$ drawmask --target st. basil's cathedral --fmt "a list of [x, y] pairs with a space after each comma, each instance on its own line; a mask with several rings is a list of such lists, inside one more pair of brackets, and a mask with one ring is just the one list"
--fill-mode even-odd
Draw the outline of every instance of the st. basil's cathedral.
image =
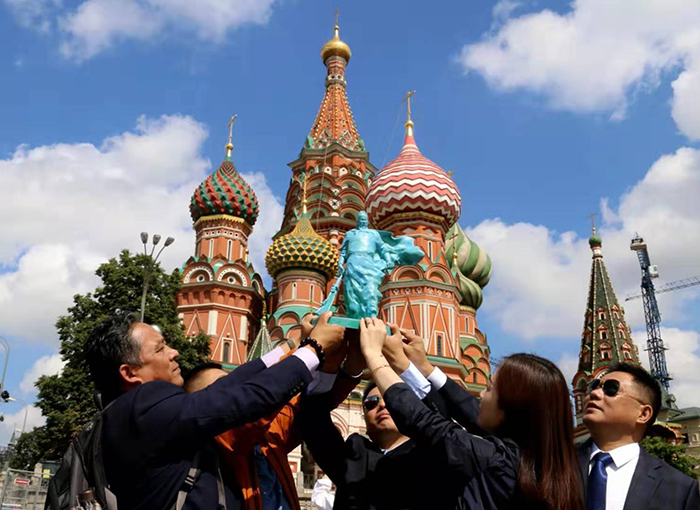
[[[320, 307], [337, 275], [338, 249], [346, 232], [355, 228], [358, 211], [367, 210], [372, 227], [412, 238], [425, 254], [419, 265], [394, 268], [381, 287], [380, 317], [423, 336], [431, 362], [476, 396], [487, 384], [491, 371], [487, 338], [478, 328], [476, 313], [483, 300], [482, 290], [489, 280], [492, 270], [490, 257], [464, 233], [458, 223], [462, 201], [458, 188], [448, 173], [421, 153], [414, 136], [414, 126], [409, 113], [403, 147], [396, 158], [379, 171], [370, 161], [370, 155], [356, 125], [347, 96], [346, 70], [351, 57], [350, 47], [340, 39], [337, 24], [334, 36], [322, 47], [321, 56], [326, 69], [325, 93], [311, 129], [297, 158], [289, 164], [291, 174], [282, 223], [267, 252], [266, 267], [273, 283], [269, 291], [248, 257], [248, 241], [260, 212], [254, 189], [239, 174], [232, 160], [233, 147], [230, 137], [223, 163], [195, 189], [189, 206], [196, 235], [194, 254], [182, 265], [182, 286], [176, 302], [187, 336], [204, 332], [211, 337], [211, 358], [230, 370], [269, 351], [279, 340], [299, 337], [301, 318]], [[352, 397], [333, 413], [334, 421], [344, 435], [365, 429], [359, 400]], [[336, 313], [343, 314], [342, 296]]]

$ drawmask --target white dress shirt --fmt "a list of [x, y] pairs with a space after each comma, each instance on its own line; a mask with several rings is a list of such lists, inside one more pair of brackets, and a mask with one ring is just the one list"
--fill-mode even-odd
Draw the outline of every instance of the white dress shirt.
[[[613, 461], [606, 468], [607, 477], [606, 498], [606, 510], [623, 510], [624, 505], [638, 461], [640, 453], [640, 448], [638, 443], [632, 443], [614, 449], [608, 452], [611, 456]], [[589, 461], [589, 468], [588, 473], [590, 474], [593, 464], [593, 458], [601, 450], [593, 443], [590, 454]]]
[[311, 498], [311, 501], [316, 509], [323, 510], [331, 510], [333, 509], [335, 494], [333, 489], [331, 480], [326, 476], [317, 480], [314, 486]]

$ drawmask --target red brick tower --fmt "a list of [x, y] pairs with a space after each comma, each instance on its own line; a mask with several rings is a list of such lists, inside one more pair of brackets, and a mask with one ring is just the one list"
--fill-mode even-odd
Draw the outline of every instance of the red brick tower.
[[195, 253], [184, 264], [182, 270], [182, 286], [177, 297], [177, 307], [187, 335], [195, 335], [203, 331], [211, 337], [211, 359], [221, 363], [230, 369], [245, 362], [248, 347], [256, 336], [263, 305], [264, 289], [262, 280], [248, 260], [248, 240], [258, 215], [258, 203], [254, 191], [238, 173], [231, 160], [232, 147], [230, 130], [226, 153], [226, 157], [217, 170], [199, 185], [192, 196], [190, 208], [196, 234]]

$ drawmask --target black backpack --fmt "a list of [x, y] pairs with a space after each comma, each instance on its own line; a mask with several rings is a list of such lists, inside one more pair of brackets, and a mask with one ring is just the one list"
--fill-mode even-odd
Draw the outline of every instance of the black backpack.
[[50, 481], [44, 510], [69, 510], [77, 505], [77, 495], [86, 490], [92, 488], [95, 497], [104, 510], [118, 510], [116, 496], [109, 490], [105, 473], [102, 452], [102, 413], [100, 412], [93, 419], [73, 440], [64, 454], [60, 467]]

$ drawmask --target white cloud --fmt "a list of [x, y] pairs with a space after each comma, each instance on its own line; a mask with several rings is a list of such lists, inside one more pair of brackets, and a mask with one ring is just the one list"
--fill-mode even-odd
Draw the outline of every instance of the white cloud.
[[19, 409], [19, 404], [9, 408], [9, 404], [2, 405], [3, 416], [3, 420], [0, 424], [0, 443], [4, 445], [8, 443], [14, 431], [16, 431], [16, 438], [19, 436], [23, 426], [25, 432], [30, 431], [36, 427], [44, 425], [46, 421], [45, 417], [41, 415], [41, 411], [37, 408], [33, 406], [25, 406]]
[[133, 40], [144, 41], [165, 36], [174, 31], [190, 32], [200, 39], [209, 42], [222, 42], [228, 32], [247, 24], [265, 24], [269, 18], [274, 0], [199, 0], [195, 2], [188, 0], [85, 0], [74, 11], [61, 14], [58, 25], [65, 39], [60, 49], [64, 56], [78, 60], [88, 59], [105, 50], [122, 40]]
[[35, 361], [31, 368], [26, 372], [19, 386], [21, 391], [26, 394], [31, 394], [36, 393], [35, 383], [41, 376], [48, 375], [55, 375], [60, 373], [65, 365], [60, 354], [56, 354], [42, 357]]
[[[0, 217], [14, 219], [0, 225], [0, 324], [6, 335], [49, 343], [55, 342], [54, 324], [57, 317], [65, 312], [75, 294], [93, 290], [99, 282], [93, 274], [98, 265], [125, 248], [140, 249], [139, 233], [143, 231], [176, 237], [176, 242], [162, 253], [161, 262], [169, 270], [179, 267], [194, 251], [194, 233], [188, 207], [192, 192], [211, 170], [211, 163], [200, 154], [209, 130], [204, 125], [187, 116], [174, 115], [157, 118], [139, 118], [135, 129], [106, 139], [99, 147], [89, 143], [57, 144], [32, 148], [20, 146], [9, 159], [0, 160]], [[264, 274], [264, 254], [270, 242], [269, 237], [281, 225], [282, 207], [267, 185], [263, 174], [244, 174], [258, 194], [262, 213], [250, 242], [251, 260], [258, 271]]]
[[[661, 337], [667, 350], [665, 354], [669, 374], [673, 379], [670, 383], [670, 389], [676, 398], [677, 406], [684, 407], [695, 405], [700, 405], [700, 398], [697, 393], [700, 386], [700, 372], [698, 368], [700, 364], [700, 335], [697, 331], [685, 330], [674, 328], [661, 328]], [[644, 355], [641, 360], [645, 368], [649, 369], [648, 357]], [[646, 338], [646, 331], [637, 331], [636, 338]]]
[[[458, 58], [466, 72], [480, 73], [492, 87], [505, 91], [526, 90], [542, 95], [552, 107], [579, 112], [610, 112], [613, 119], [623, 119], [627, 105], [637, 91], [657, 88], [661, 74], [677, 67], [686, 69], [674, 83], [673, 116], [682, 132], [691, 138], [700, 138], [699, 116], [692, 117], [690, 110], [697, 112], [697, 98], [700, 93], [699, 65], [700, 55], [700, 4], [695, 0], [635, 0], [612, 2], [605, 0], [575, 0], [569, 12], [560, 14], [547, 9], [510, 18], [485, 35], [482, 41], [464, 46]], [[495, 17], [503, 14], [494, 10]]]
[[48, 32], [51, 28], [51, 15], [57, 10], [61, 3], [61, 0], [0, 0], [6, 4], [8, 8], [12, 11], [21, 26], [37, 30], [41, 32]]
[[[484, 311], [496, 317], [506, 332], [525, 339], [566, 337], [581, 330], [591, 264], [591, 252], [586, 238], [580, 238], [573, 232], [558, 233], [544, 226], [525, 223], [507, 224], [499, 219], [489, 219], [468, 230], [469, 235], [491, 255], [494, 266], [493, 276], [485, 292]], [[628, 247], [635, 232], [641, 233], [647, 242], [652, 263], [660, 266], [661, 282], [668, 282], [700, 274], [700, 210], [696, 205], [700, 190], [700, 150], [684, 147], [672, 154], [664, 155], [652, 165], [645, 177], [620, 198], [617, 211], [610, 210], [607, 201], [601, 201], [606, 218], [616, 220], [598, 230], [602, 237], [604, 260], [620, 302], [628, 295], [639, 291], [640, 272], [636, 256]], [[676, 320], [682, 318], [684, 304], [698, 297], [698, 290], [687, 289], [658, 298], [665, 320]], [[626, 303], [627, 318], [632, 328], [644, 325], [640, 300]]]
[[567, 382], [571, 382], [578, 369], [579, 360], [577, 356], [569, 354], [564, 353], [560, 358], [557, 363], [558, 367], [562, 372]]
[[[558, 233], [544, 226], [525, 223], [507, 224], [499, 219], [490, 219], [468, 230], [469, 235], [492, 256], [494, 271], [480, 313], [496, 318], [504, 332], [534, 344], [550, 338], [571, 339], [563, 347], [559, 366], [568, 377], [575, 368], [586, 303], [591, 263], [591, 253], [587, 240], [572, 232]], [[661, 157], [654, 163], [643, 178], [619, 199], [618, 211], [613, 211], [606, 200], [601, 201], [604, 217], [609, 220], [599, 231], [603, 240], [604, 259], [619, 301], [625, 306], [627, 322], [634, 331], [633, 336], [643, 358], [646, 337], [641, 299], [624, 303], [626, 295], [639, 292], [640, 271], [636, 255], [628, 248], [636, 230], [646, 239], [652, 263], [659, 266], [661, 277], [657, 284], [700, 275], [700, 210], [696, 205], [700, 190], [700, 150], [686, 147]], [[667, 327], [663, 334], [672, 350], [668, 352], [669, 370], [675, 378], [672, 388], [680, 405], [699, 405], [691, 389], [699, 387], [697, 346], [699, 336], [697, 332]], [[675, 321], [693, 319], [696, 315], [700, 290], [696, 287], [660, 295], [658, 299], [665, 326], [672, 326]]]

